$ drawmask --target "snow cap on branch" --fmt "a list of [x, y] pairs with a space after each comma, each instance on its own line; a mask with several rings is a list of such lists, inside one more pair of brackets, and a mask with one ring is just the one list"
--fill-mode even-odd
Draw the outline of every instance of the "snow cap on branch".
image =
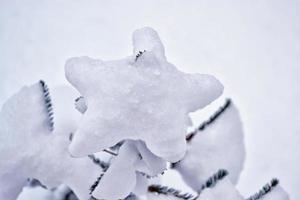
[[204, 129], [194, 133], [194, 136], [188, 144], [188, 149], [186, 155], [183, 160], [175, 164], [175, 168], [179, 171], [186, 183], [195, 190], [198, 190], [208, 177], [220, 168], [226, 169], [229, 173], [229, 178], [235, 185], [237, 182], [241, 171], [242, 171], [245, 158], [245, 149], [243, 132], [241, 120], [238, 111], [232, 102], [226, 106], [226, 109], [222, 109], [221, 114], [218, 110], [218, 117], [214, 117], [214, 120], [209, 123]]
[[189, 74], [181, 72], [173, 65], [166, 60], [164, 53], [164, 48], [156, 32], [150, 28], [144, 28], [133, 32], [134, 55], [120, 60], [108, 61], [103, 61], [85, 57], [72, 58], [67, 61], [65, 68], [66, 78], [84, 97], [87, 107], [82, 120], [69, 148], [71, 154], [78, 157], [101, 151], [116, 144], [120, 141], [128, 139], [144, 141], [151, 152], [160, 157], [172, 162], [176, 162], [184, 156], [186, 149], [185, 131], [190, 121], [188, 114], [207, 105], [220, 96], [223, 90], [222, 84], [213, 76], [201, 74]]
[[[76, 194], [81, 200], [85, 200], [89, 198], [89, 188], [102, 170], [87, 157], [83, 158], [72, 158], [68, 152], [69, 138], [70, 132], [76, 130], [76, 115], [68, 111], [73, 105], [74, 98], [78, 95], [73, 90], [69, 90], [65, 88], [58, 88], [53, 92], [51, 105], [48, 98], [45, 102], [45, 82], [42, 81], [29, 87], [24, 87], [17, 93], [7, 100], [0, 113], [0, 158], [1, 162], [0, 169], [0, 200], [15, 200], [17, 196], [26, 182], [27, 178], [33, 178], [37, 179], [44, 185], [51, 188], [63, 183], [67, 184]], [[55, 117], [49, 119], [49, 111], [53, 108]], [[51, 128], [53, 123], [48, 122], [54, 119], [54, 130]], [[49, 90], [47, 90], [47, 97], [49, 97]], [[73, 106], [74, 110], [80, 115]]]
[[289, 200], [289, 196], [285, 190], [279, 185], [279, 183], [278, 179], [272, 179], [270, 183], [266, 184], [260, 191], [246, 199], [247, 200]]
[[144, 28], [139, 29], [135, 31], [134, 31], [132, 39], [133, 41], [133, 47], [134, 47], [133, 51], [134, 55], [138, 55], [141, 52], [151, 52], [157, 56], [155, 57], [162, 59], [162, 60], [166, 60], [164, 47], [159, 37], [157, 32], [151, 28], [146, 27]]
[[208, 187], [206, 188], [202, 191], [197, 199], [198, 200], [245, 200], [237, 190], [228, 177], [228, 176], [220, 180], [212, 187]]

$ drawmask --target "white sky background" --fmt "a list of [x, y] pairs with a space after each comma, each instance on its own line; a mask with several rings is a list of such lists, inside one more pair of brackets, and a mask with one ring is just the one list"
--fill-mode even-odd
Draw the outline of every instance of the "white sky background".
[[[137, 27], [150, 26], [156, 29], [164, 42], [168, 59], [183, 71], [214, 74], [225, 85], [225, 94], [233, 99], [239, 108], [244, 124], [247, 153], [247, 160], [238, 187], [246, 196], [256, 191], [273, 177], [279, 177], [282, 185], [290, 194], [292, 199], [299, 199], [300, 169], [300, 62], [300, 1], [286, 0], [239, 0], [217, 1], [208, 0], [180, 1], [153, 0], [149, 1], [136, 0], [132, 1], [80, 1], [68, 0], [62, 1], [48, 0], [24, 1], [0, 0], [0, 105], [24, 84], [31, 84], [42, 78], [51, 86], [67, 82], [64, 78], [64, 62], [68, 57], [85, 55], [106, 60], [122, 58], [132, 53], [131, 34]], [[201, 118], [196, 115], [195, 122], [199, 123]]]

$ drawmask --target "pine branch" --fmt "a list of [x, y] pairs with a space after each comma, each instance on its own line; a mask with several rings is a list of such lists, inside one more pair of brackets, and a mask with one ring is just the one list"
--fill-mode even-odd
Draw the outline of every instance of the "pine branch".
[[257, 200], [262, 199], [265, 195], [269, 193], [278, 185], [279, 185], [279, 180], [275, 178], [271, 180], [270, 183], [268, 183], [264, 186], [263, 187], [260, 191], [253, 195], [246, 199], [249, 200]]
[[98, 158], [97, 158], [93, 155], [88, 155], [88, 156], [93, 162], [95, 164], [99, 166], [105, 171], [108, 169], [109, 165], [109, 164], [103, 161], [102, 161]]
[[180, 199], [187, 200], [196, 200], [197, 198], [198, 197], [193, 195], [193, 194], [181, 192], [182, 191], [173, 188], [167, 187], [169, 186], [155, 185], [150, 185], [148, 188], [148, 192], [152, 193], [156, 193], [158, 195], [170, 195], [176, 197]]
[[225, 104], [216, 111], [208, 120], [203, 122], [197, 129], [190, 133], [186, 136], [186, 141], [189, 142], [190, 142], [197, 133], [204, 130], [206, 127], [210, 125], [222, 115], [230, 106], [232, 102], [231, 103], [231, 99], [226, 99]]
[[[102, 178], [107, 170], [109, 166], [106, 167], [106, 165], [104, 169], [103, 167], [103, 172], [92, 185], [90, 188], [90, 193], [91, 195], [100, 182]], [[89, 200], [98, 200], [92, 196], [91, 196]], [[94, 156], [95, 159], [92, 160], [95, 160], [97, 163], [97, 160]]]
[[43, 80], [40, 80], [39, 82], [42, 88], [42, 89], [44, 100], [45, 105], [48, 117], [49, 128], [51, 132], [52, 132], [54, 128], [53, 111], [52, 103], [49, 90], [46, 84]]
[[[104, 173], [102, 173], [92, 185], [90, 188], [90, 194], [92, 194], [96, 187], [97, 187], [101, 180], [104, 175]], [[95, 199], [93, 196], [92, 199]]]
[[228, 171], [223, 169], [219, 169], [217, 173], [213, 174], [202, 186], [200, 190], [199, 192], [198, 190], [199, 195], [204, 189], [208, 188], [212, 188], [221, 180], [228, 175]]
[[[228, 174], [227, 170], [221, 169], [220, 168], [217, 173], [213, 174], [202, 186], [200, 190], [198, 191], [198, 195], [196, 196], [189, 193], [184, 193], [179, 190], [166, 186], [158, 185], [152, 185], [148, 187], [148, 191], [151, 193], [155, 193], [159, 195], [170, 195], [181, 199], [188, 200], [196, 200], [199, 196], [202, 191], [207, 188], [212, 188], [221, 180], [228, 175]], [[257, 200], [255, 199], [248, 199], [251, 200]]]
[[143, 51], [139, 51], [139, 52], [136, 56], [135, 61], [137, 61], [140, 56], [142, 56], [143, 53], [147, 51], [145, 50]]

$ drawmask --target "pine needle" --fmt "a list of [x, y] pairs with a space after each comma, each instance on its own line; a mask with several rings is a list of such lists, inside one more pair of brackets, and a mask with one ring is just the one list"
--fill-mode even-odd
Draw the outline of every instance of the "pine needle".
[[46, 108], [46, 111], [48, 116], [48, 120], [49, 130], [52, 132], [54, 130], [54, 126], [53, 111], [52, 103], [49, 90], [47, 85], [46, 84], [43, 80], [40, 80], [39, 82], [42, 88], [43, 95], [44, 99], [44, 103]]

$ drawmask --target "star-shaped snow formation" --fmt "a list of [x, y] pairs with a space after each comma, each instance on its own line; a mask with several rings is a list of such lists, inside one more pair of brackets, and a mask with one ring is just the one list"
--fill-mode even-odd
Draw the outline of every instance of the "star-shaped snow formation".
[[111, 61], [103, 61], [85, 57], [73, 58], [67, 61], [65, 69], [67, 80], [81, 93], [87, 104], [87, 109], [69, 148], [71, 154], [79, 157], [100, 151], [113, 145], [122, 140], [128, 139], [144, 141], [152, 153], [171, 162], [176, 162], [184, 156], [186, 148], [185, 132], [190, 120], [188, 114], [207, 105], [221, 95], [223, 87], [219, 81], [211, 75], [197, 74], [188, 74], [180, 71], [173, 65], [167, 61], [162, 44], [157, 33], [152, 28], [142, 28], [134, 32], [133, 37], [134, 55], [123, 59]]
[[[85, 200], [89, 198], [90, 187], [102, 171], [100, 167], [91, 162], [90, 158], [72, 158], [69, 154], [68, 149], [70, 132], [76, 129], [76, 112], [80, 118], [80, 115], [73, 106], [73, 99], [78, 95], [64, 88], [56, 89], [54, 101], [49, 98], [49, 93], [43, 81], [28, 87], [24, 87], [4, 104], [0, 113], [0, 199], [11, 200], [15, 200], [26, 182], [27, 178], [33, 178], [37, 179], [43, 184], [50, 188], [57, 186], [61, 183], [67, 184], [76, 194], [81, 200]], [[54, 103], [54, 110], [58, 121], [52, 119], [52, 103]]]

